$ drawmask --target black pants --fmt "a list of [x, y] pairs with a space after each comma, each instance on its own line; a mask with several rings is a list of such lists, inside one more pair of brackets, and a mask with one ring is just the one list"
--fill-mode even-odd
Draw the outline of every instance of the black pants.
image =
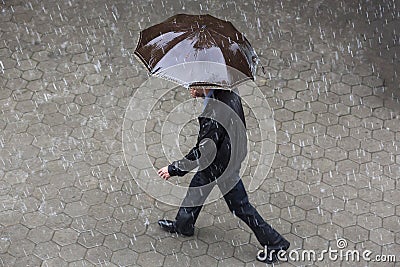
[[[248, 197], [242, 181], [239, 177], [235, 186], [224, 195], [224, 198], [231, 212], [238, 217], [249, 226], [262, 246], [270, 246], [276, 244], [281, 241], [282, 236], [266, 222], [264, 220], [253, 206], [249, 202]], [[205, 185], [212, 182], [203, 172], [197, 172], [192, 179], [187, 193], [183, 202], [185, 207], [180, 207], [176, 217], [176, 226], [178, 231], [184, 234], [192, 234], [194, 230], [194, 226], [205, 200], [211, 191], [212, 187], [210, 187], [206, 190], [202, 190], [200, 194], [198, 190], [194, 191], [190, 189]], [[195, 203], [202, 204], [192, 207], [190, 207], [189, 203]], [[219, 188], [222, 192], [220, 183], [218, 184]]]

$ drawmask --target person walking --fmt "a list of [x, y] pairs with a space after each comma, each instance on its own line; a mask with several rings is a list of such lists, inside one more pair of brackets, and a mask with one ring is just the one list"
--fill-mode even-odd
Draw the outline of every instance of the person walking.
[[264, 255], [258, 254], [257, 260], [269, 263], [278, 262], [278, 253], [285, 252], [290, 247], [290, 242], [268, 224], [249, 201], [244, 185], [239, 175], [242, 162], [247, 155], [247, 145], [246, 124], [241, 99], [236, 90], [230, 90], [216, 89], [211, 86], [190, 86], [190, 93], [192, 97], [204, 97], [203, 111], [198, 118], [200, 127], [196, 144], [183, 159], [175, 161], [170, 164], [158, 170], [158, 175], [163, 179], [167, 180], [174, 176], [183, 176], [193, 169], [198, 168], [191, 181], [187, 192], [174, 220], [164, 219], [157, 221], [161, 228], [169, 232], [190, 236], [194, 234], [195, 224], [204, 203], [212, 189], [216, 184], [221, 191], [230, 211], [248, 225], [255, 235], [260, 244], [264, 247]]

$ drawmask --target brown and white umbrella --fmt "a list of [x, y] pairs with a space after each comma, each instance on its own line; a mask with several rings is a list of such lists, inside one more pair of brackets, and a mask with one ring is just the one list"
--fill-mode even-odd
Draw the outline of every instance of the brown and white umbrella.
[[256, 68], [259, 59], [246, 37], [235, 28], [230, 22], [216, 18], [210, 15], [197, 15], [177, 14], [160, 23], [143, 30], [140, 34], [140, 38], [134, 53], [138, 56], [150, 72], [153, 75], [174, 81], [184, 86], [199, 84], [210, 84], [225, 87], [231, 87], [243, 81], [250, 79], [255, 80]]

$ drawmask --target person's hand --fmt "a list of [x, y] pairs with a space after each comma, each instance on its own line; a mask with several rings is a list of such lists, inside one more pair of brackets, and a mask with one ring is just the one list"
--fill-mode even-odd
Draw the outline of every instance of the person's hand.
[[200, 97], [204, 97], [205, 95], [204, 90], [199, 88], [191, 88], [190, 90], [190, 94], [192, 98]]
[[192, 88], [190, 91], [190, 94], [192, 98], [196, 98], [197, 96], [197, 90]]
[[171, 177], [168, 171], [168, 166], [166, 166], [158, 170], [158, 175], [162, 178], [166, 180], [167, 180]]

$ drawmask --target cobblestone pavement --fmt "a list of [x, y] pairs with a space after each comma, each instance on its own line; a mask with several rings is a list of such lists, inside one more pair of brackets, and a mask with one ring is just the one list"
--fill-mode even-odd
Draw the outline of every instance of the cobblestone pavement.
[[[146, 71], [133, 55], [139, 31], [176, 13], [210, 13], [232, 21], [238, 29], [245, 32], [261, 58], [267, 74], [260, 72], [257, 82], [274, 112], [277, 139], [276, 154], [267, 178], [258, 190], [250, 194], [251, 201], [268, 221], [291, 241], [293, 249], [335, 249], [337, 239], [346, 238], [348, 249], [371, 250], [373, 254], [394, 255], [400, 260], [400, 171], [399, 70], [400, 46], [399, 35], [400, 11], [397, 1], [326, 1], [250, 1], [243, 3], [232, 1], [99, 1], [1, 0], [0, 8], [0, 266], [264, 266], [254, 260], [260, 246], [249, 228], [232, 215], [222, 200], [203, 207], [194, 237], [183, 237], [161, 232], [156, 221], [163, 217], [173, 218], [177, 208], [154, 200], [136, 185], [125, 161], [122, 149], [122, 123], [126, 108], [137, 87], [147, 79]], [[324, 261], [289, 261], [281, 266], [400, 266], [396, 263], [330, 261], [326, 256]], [[249, 118], [249, 128], [257, 123]]]

